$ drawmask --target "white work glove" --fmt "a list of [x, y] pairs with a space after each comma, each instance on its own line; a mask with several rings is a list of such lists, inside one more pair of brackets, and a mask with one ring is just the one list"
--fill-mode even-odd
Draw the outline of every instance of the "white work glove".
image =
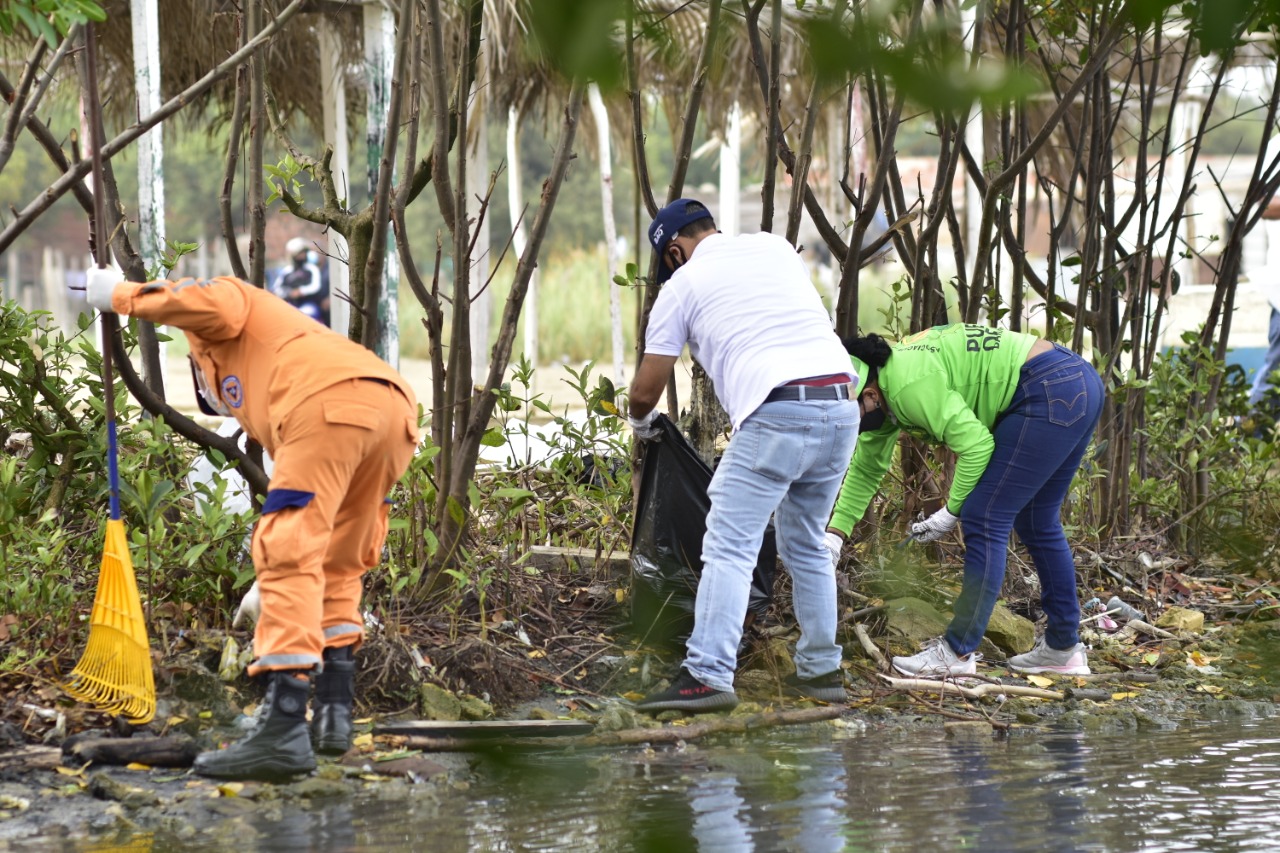
[[258, 621], [261, 609], [260, 592], [258, 582], [255, 580], [238, 607], [232, 622], [232, 628], [251, 627]]
[[827, 531], [824, 536], [824, 544], [829, 554], [831, 562], [833, 567], [838, 567], [839, 561], [844, 544], [844, 540], [840, 535], [830, 531]]
[[632, 428], [635, 438], [642, 441], [648, 441], [656, 439], [661, 435], [661, 431], [654, 424], [658, 412], [656, 407], [647, 414], [639, 419], [628, 415], [628, 421]]
[[124, 278], [120, 269], [114, 267], [100, 268], [95, 266], [86, 271], [86, 299], [91, 306], [103, 312], [113, 312], [112, 296], [116, 286], [123, 282]]
[[932, 542], [941, 538], [956, 526], [958, 518], [949, 512], [947, 508], [944, 506], [936, 512], [921, 522], [914, 523], [911, 528], [912, 533], [916, 541], [923, 543]]

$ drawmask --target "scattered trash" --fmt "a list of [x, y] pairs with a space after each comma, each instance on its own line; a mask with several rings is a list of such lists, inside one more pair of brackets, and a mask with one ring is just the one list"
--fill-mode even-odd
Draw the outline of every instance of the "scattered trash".
[[225, 638], [218, 669], [218, 675], [225, 682], [235, 681], [246, 669], [248, 665], [252, 660], [252, 650], [251, 646], [242, 649], [233, 637], [229, 633]]
[[1116, 596], [1112, 596], [1106, 604], [1106, 609], [1108, 613], [1114, 614], [1125, 620], [1140, 620], [1145, 621], [1145, 615], [1140, 611], [1124, 602]]
[[1176, 632], [1184, 632], [1197, 634], [1203, 631], [1205, 622], [1205, 617], [1203, 612], [1183, 607], [1170, 607], [1161, 615], [1155, 624], [1159, 627]]
[[1107, 633], [1117, 633], [1121, 627], [1120, 622], [1145, 622], [1145, 617], [1143, 613], [1124, 602], [1116, 596], [1112, 596], [1104, 606], [1099, 598], [1095, 597], [1086, 602], [1083, 609], [1087, 616], [1081, 622], [1096, 621], [1098, 629]]

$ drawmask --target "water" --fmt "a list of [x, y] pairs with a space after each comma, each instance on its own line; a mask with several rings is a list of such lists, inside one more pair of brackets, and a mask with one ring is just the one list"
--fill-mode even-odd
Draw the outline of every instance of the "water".
[[[920, 851], [943, 850], [1020, 851], [1235, 851], [1280, 849], [1280, 717], [1244, 722], [1186, 725], [1176, 730], [1106, 735], [1043, 733], [986, 741], [953, 741], [933, 732], [889, 738], [873, 733], [845, 737], [812, 731], [780, 730], [720, 745], [673, 750], [527, 754], [505, 760], [478, 758], [470, 785], [431, 793], [425, 786], [397, 799], [368, 796], [273, 820], [254, 815], [236, 850], [453, 851]], [[182, 850], [227, 849], [187, 841]]]

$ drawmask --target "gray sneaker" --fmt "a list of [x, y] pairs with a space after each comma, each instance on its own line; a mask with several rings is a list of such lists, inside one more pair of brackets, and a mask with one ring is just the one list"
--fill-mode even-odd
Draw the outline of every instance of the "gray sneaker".
[[892, 667], [903, 675], [930, 678], [943, 678], [976, 674], [976, 663], [983, 657], [975, 652], [962, 657], [956, 655], [944, 638], [940, 637], [926, 641], [921, 652], [911, 656], [899, 656], [892, 659]]
[[1025, 673], [1041, 673], [1045, 672], [1069, 675], [1088, 675], [1091, 671], [1088, 665], [1086, 647], [1080, 643], [1069, 649], [1057, 650], [1049, 647], [1042, 636], [1031, 651], [1010, 658], [1008, 664], [1011, 669]]

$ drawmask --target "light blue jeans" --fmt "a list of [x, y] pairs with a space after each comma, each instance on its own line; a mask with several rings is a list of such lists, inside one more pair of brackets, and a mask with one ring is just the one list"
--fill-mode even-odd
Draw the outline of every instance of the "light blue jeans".
[[703, 567], [696, 594], [694, 628], [688, 643], [684, 667], [702, 683], [721, 691], [732, 691], [737, 655], [749, 598], [751, 578], [766, 527], [773, 516], [779, 554], [792, 579], [793, 606], [801, 631], [794, 662], [802, 679], [827, 674], [840, 667], [841, 649], [835, 640], [837, 615], [835, 574], [822, 535], [856, 444], [860, 414], [855, 401], [782, 401], [763, 404], [741, 424], [720, 461], [708, 490], [711, 504], [702, 551]]

